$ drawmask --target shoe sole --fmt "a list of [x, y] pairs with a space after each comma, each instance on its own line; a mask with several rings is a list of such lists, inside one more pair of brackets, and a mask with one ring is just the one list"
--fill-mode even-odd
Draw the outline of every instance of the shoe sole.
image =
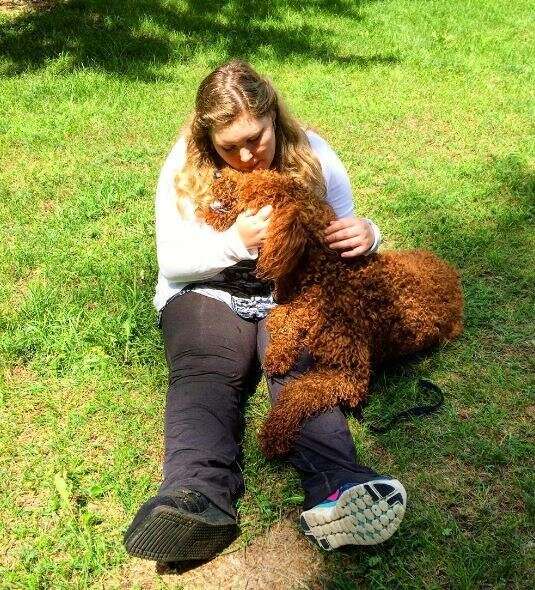
[[356, 485], [343, 492], [333, 507], [316, 507], [302, 513], [300, 519], [300, 524], [307, 537], [325, 550], [331, 550], [344, 545], [375, 545], [383, 542], [390, 538], [398, 528], [405, 513], [407, 494], [402, 484], [397, 479], [378, 479]]
[[133, 556], [163, 562], [198, 560], [206, 560], [215, 556], [232, 542], [237, 537], [237, 526], [233, 524], [211, 524], [192, 514], [186, 514], [167, 506], [156, 506], [136, 529], [126, 536], [124, 541], [128, 553]]

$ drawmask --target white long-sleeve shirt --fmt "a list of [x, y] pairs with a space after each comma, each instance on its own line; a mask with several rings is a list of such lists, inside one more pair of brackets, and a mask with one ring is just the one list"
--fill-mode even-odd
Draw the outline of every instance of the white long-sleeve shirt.
[[[222, 270], [244, 260], [255, 260], [259, 254], [257, 248], [247, 249], [235, 227], [220, 233], [195, 216], [193, 202], [185, 199], [183, 215], [178, 210], [176, 204], [175, 176], [183, 168], [186, 156], [186, 141], [182, 136], [173, 147], [162, 168], [157, 187], [155, 203], [157, 256], [159, 269], [156, 291], [153, 301], [157, 310], [161, 310], [169, 299], [180, 292], [187, 284], [207, 279], [216, 280]], [[349, 177], [345, 168], [336, 154], [325, 140], [312, 131], [306, 131], [312, 150], [320, 162], [326, 185], [326, 199], [338, 218], [355, 216]], [[222, 301], [231, 306], [231, 295], [223, 290], [198, 287], [195, 291]], [[367, 254], [377, 251], [382, 237], [377, 226], [368, 219], [374, 233], [374, 243]]]

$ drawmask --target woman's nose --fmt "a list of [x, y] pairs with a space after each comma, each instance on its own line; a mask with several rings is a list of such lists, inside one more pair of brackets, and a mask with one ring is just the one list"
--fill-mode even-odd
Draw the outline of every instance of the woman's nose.
[[250, 151], [246, 148], [241, 148], [239, 152], [240, 157], [241, 161], [245, 163], [249, 161], [252, 157], [252, 155]]

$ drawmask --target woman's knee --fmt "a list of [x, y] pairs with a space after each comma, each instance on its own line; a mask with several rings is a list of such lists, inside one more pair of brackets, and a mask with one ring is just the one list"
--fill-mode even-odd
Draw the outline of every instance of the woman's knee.
[[170, 374], [170, 383], [204, 382], [238, 387], [243, 383], [255, 357], [255, 334], [252, 326], [234, 315], [225, 303], [196, 293], [188, 293], [171, 302], [162, 315], [162, 324], [166, 356]]
[[227, 346], [215, 343], [210, 345], [198, 346], [193, 345], [184, 350], [175, 350], [174, 354], [168, 358], [170, 386], [185, 385], [193, 383], [203, 383], [207, 385], [219, 386], [239, 387], [245, 383], [246, 377], [250, 369], [248, 359], [244, 358], [236, 351]]

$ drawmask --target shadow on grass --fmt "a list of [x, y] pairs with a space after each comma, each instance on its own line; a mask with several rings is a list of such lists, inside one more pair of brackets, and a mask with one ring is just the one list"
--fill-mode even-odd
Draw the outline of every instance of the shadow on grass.
[[535, 215], [535, 172], [517, 155], [513, 154], [508, 157], [497, 159], [475, 170], [460, 174], [459, 187], [464, 183], [463, 176], [468, 179], [471, 192], [477, 194], [464, 205], [457, 200], [453, 207], [448, 207], [451, 201], [444, 195], [413, 193], [409, 192], [399, 195], [392, 203], [389, 214], [393, 216], [400, 216], [409, 222], [414, 237], [413, 246], [433, 249], [461, 268], [478, 266], [484, 272], [498, 272], [513, 275], [523, 272], [524, 264], [516, 257], [518, 245], [523, 243], [527, 231], [532, 228]]
[[[470, 217], [470, 211], [451, 212], [444, 207], [432, 207], [432, 195], [428, 208], [422, 206], [423, 195], [418, 195], [419, 204], [412, 220], [417, 238], [417, 246], [434, 250], [458, 267], [461, 272], [465, 302], [465, 330], [474, 332], [479, 341], [481, 331], [490, 330], [496, 339], [505, 333], [509, 339], [521, 338], [530, 332], [529, 319], [519, 311], [513, 316], [505, 310], [511, 303], [518, 308], [534, 302], [532, 287], [534, 278], [535, 256], [530, 248], [530, 233], [532, 241], [535, 216], [535, 172], [515, 155], [504, 158], [494, 160], [487, 169], [478, 171], [481, 179], [474, 179], [475, 187], [486, 180], [489, 184], [483, 196], [488, 209], [482, 218]], [[391, 392], [379, 404], [374, 400], [374, 416], [390, 417], [397, 412], [413, 405], [427, 404], [433, 396], [414, 390], [413, 398], [406, 400], [409, 389], [432, 368], [438, 349], [431, 349], [381, 368], [375, 376], [370, 388], [373, 393], [381, 389]], [[350, 413], [360, 420], [367, 404]], [[405, 199], [404, 207], [410, 206]]]
[[65, 71], [90, 68], [128, 77], [151, 80], [159, 78], [153, 71], [153, 67], [170, 62], [189, 63], [207, 51], [213, 65], [238, 57], [246, 59], [267, 55], [282, 61], [298, 57], [320, 62], [346, 63], [364, 67], [398, 62], [398, 58], [391, 54], [362, 56], [357, 54], [341, 55], [329, 31], [317, 26], [319, 16], [327, 14], [360, 21], [359, 5], [371, 0], [318, 0], [308, 5], [311, 10], [311, 19], [303, 24], [286, 18], [287, 12], [300, 10], [302, 5], [295, 0], [254, 0], [247, 2], [216, 0], [200, 3], [189, 0], [177, 5], [161, 0], [120, 1], [90, 0], [71, 0], [55, 4], [47, 10], [25, 13], [3, 24], [0, 30], [0, 55], [6, 59], [4, 74], [13, 76], [44, 67], [59, 58]]

